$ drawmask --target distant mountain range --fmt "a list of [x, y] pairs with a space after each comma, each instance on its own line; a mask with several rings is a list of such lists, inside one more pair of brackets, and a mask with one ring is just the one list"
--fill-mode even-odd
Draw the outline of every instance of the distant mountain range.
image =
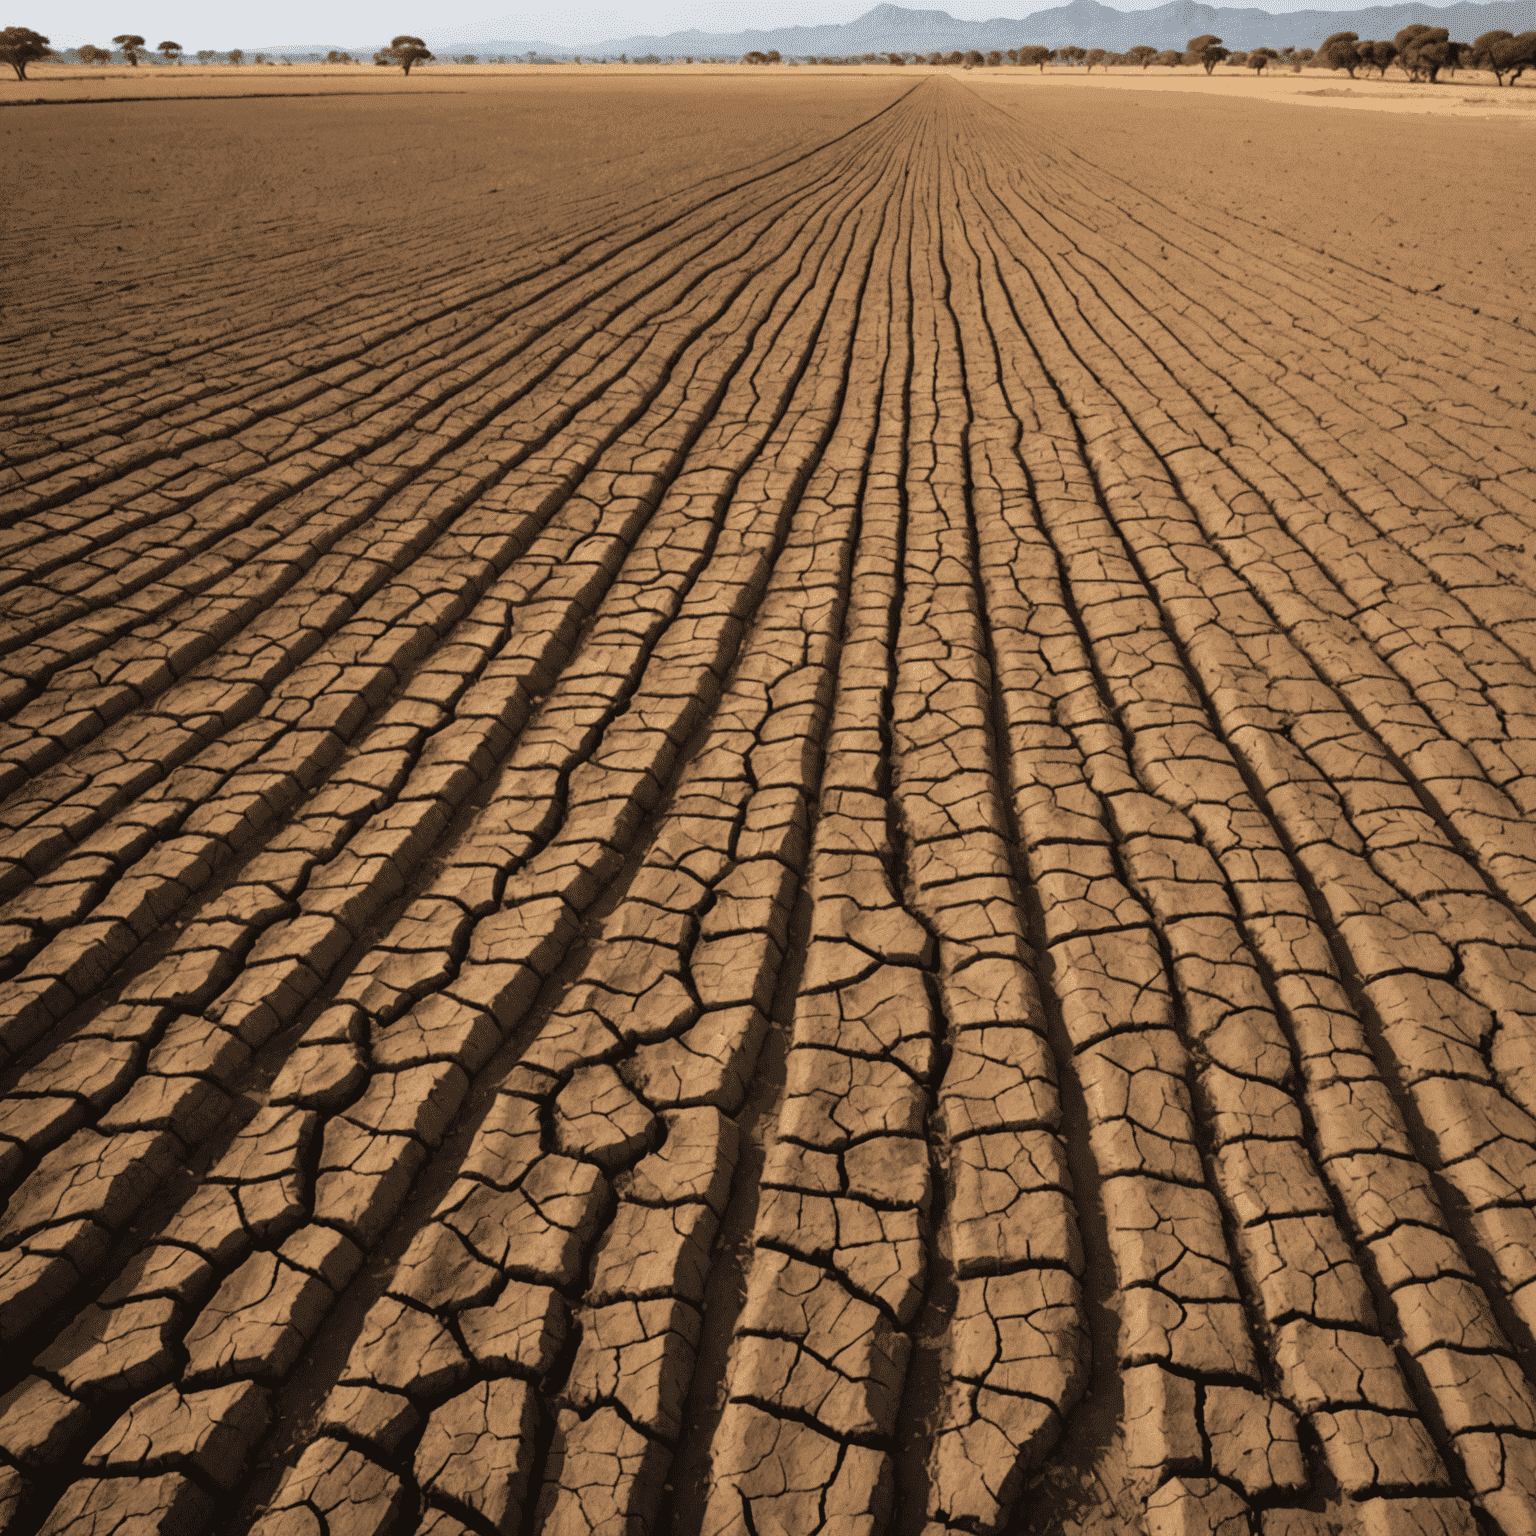
[[[1193, 36], [1211, 32], [1232, 48], [1317, 46], [1334, 31], [1353, 31], [1363, 38], [1388, 38], [1412, 22], [1448, 27], [1454, 39], [1469, 41], [1484, 32], [1500, 28], [1516, 33], [1536, 29], [1536, 0], [1495, 0], [1438, 7], [1418, 4], [1396, 4], [1345, 11], [1304, 10], [1278, 14], [1174, 0], [1153, 9], [1123, 12], [1090, 0], [1073, 0], [1068, 4], [1015, 19], [959, 20], [940, 10], [915, 10], [884, 2], [850, 23], [721, 33], [691, 30], [661, 35], [638, 35], [573, 47], [541, 41], [457, 38], [451, 43], [427, 39], [443, 58], [455, 54], [597, 58], [680, 57], [737, 59], [747, 52], [776, 50], [784, 56], [844, 56], [871, 53], [1006, 49], [1027, 44], [1099, 46], [1118, 52], [1137, 44], [1179, 49]], [[269, 49], [278, 55], [317, 50]]]

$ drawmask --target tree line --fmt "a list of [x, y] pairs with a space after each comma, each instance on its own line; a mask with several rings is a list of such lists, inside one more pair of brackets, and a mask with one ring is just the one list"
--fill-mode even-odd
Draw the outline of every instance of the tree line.
[[[19, 80], [25, 80], [28, 65], [56, 56], [47, 37], [30, 28], [13, 26], [0, 30], [0, 63], [10, 64]], [[124, 33], [111, 38], [124, 62], [134, 67], [155, 53], [168, 65], [180, 65], [185, 57], [181, 43], [164, 39], [152, 51], [142, 35]], [[372, 57], [375, 65], [401, 67], [407, 76], [414, 65], [435, 59], [420, 37], [399, 35]], [[113, 49], [87, 44], [68, 51], [81, 62], [90, 65], [108, 64], [114, 59]], [[204, 49], [193, 55], [199, 64], [208, 65], [224, 58], [232, 65], [242, 65], [248, 56], [238, 47], [225, 53]], [[318, 54], [309, 56], [312, 60], [332, 64], [360, 63], [345, 52], [331, 50], [322, 61]], [[258, 65], [272, 63], [265, 53], [255, 53], [249, 61]]]
[[1028, 45], [1005, 50], [870, 53], [846, 56], [802, 56], [785, 61], [777, 51], [746, 53], [739, 62], [749, 65], [769, 65], [783, 62], [821, 65], [924, 64], [933, 67], [996, 68], [1005, 63], [1043, 70], [1048, 63], [1086, 69], [1122, 67], [1199, 67], [1209, 76], [1218, 64], [1254, 70], [1256, 76], [1272, 66], [1299, 69], [1308, 65], [1347, 71], [1352, 79], [1357, 69], [1378, 69], [1382, 78], [1394, 64], [1412, 81], [1435, 83], [1441, 71], [1469, 67], [1492, 71], [1500, 85], [1512, 84], [1527, 68], [1536, 69], [1536, 30], [1516, 35], [1500, 30], [1485, 33], [1471, 44], [1452, 41], [1447, 30], [1414, 23], [1398, 32], [1392, 41], [1363, 40], [1351, 31], [1332, 34], [1319, 49], [1261, 47], [1244, 51], [1228, 50], [1220, 38], [1209, 34], [1190, 39], [1183, 50], [1160, 50], [1150, 45], [1136, 45], [1122, 53], [1098, 47]]
[[[1394, 65], [1412, 81], [1434, 83], [1442, 72], [1468, 67], [1492, 72], [1500, 86], [1511, 85], [1528, 69], [1536, 71], [1536, 30], [1516, 35], [1502, 29], [1484, 33], [1471, 44], [1451, 40], [1448, 30], [1415, 23], [1399, 31], [1392, 40], [1363, 40], [1350, 31], [1332, 34], [1318, 50], [1262, 47], [1246, 51], [1229, 51], [1217, 36], [1206, 34], [1189, 40], [1184, 50], [1161, 50], [1143, 43], [1120, 53], [1101, 48], [1025, 46], [1004, 50], [915, 53], [897, 52], [784, 59], [777, 50], [748, 52], [739, 62], [756, 66], [803, 63], [823, 65], [924, 64], [934, 67], [1000, 67], [1004, 63], [1043, 70], [1050, 63], [1086, 69], [1121, 67], [1201, 67], [1209, 76], [1218, 64], [1252, 69], [1257, 76], [1271, 66], [1301, 68], [1310, 64], [1356, 76], [1356, 70], [1378, 70], [1382, 79]], [[47, 37], [27, 27], [13, 26], [0, 30], [0, 63], [8, 63], [23, 81], [29, 64], [54, 56]], [[407, 77], [414, 65], [435, 60], [421, 38], [401, 34], [373, 55], [374, 66], [400, 66]], [[125, 33], [112, 38], [125, 62], [135, 67], [154, 52], [167, 64], [182, 64], [185, 55], [180, 43], [166, 39], [150, 50], [143, 35]], [[88, 44], [70, 51], [85, 64], [110, 64], [113, 51]], [[245, 52], [237, 47], [224, 54], [202, 49], [194, 55], [199, 64], [211, 64], [222, 57], [235, 66], [246, 62]], [[312, 61], [343, 65], [361, 63], [345, 52], [332, 50], [324, 57], [309, 55]], [[250, 59], [257, 66], [273, 62], [259, 52]], [[632, 62], [656, 64], [664, 61], [650, 54]], [[453, 62], [475, 64], [477, 55], [461, 55]], [[502, 55], [489, 62], [508, 63]]]
[[[1053, 49], [1036, 45], [1004, 50], [869, 53], [845, 56], [798, 56], [786, 62], [819, 65], [927, 65], [933, 67], [1000, 67], [1005, 63], [1043, 68], [1048, 64], [1084, 67], [1088, 73], [1097, 68], [1132, 66], [1145, 69], [1155, 65], [1167, 67], [1207, 63], [1205, 56], [1186, 50], [1160, 50], [1150, 45], [1137, 45], [1122, 53], [1098, 47], [1090, 49], [1069, 45]], [[1261, 69], [1274, 61], [1300, 66], [1314, 60], [1314, 50], [1289, 48], [1277, 51], [1263, 47], [1250, 53], [1229, 53], [1224, 48], [1208, 62], [1207, 73], [1219, 61]], [[739, 60], [742, 64], [757, 65], [784, 62], [776, 51], [747, 53]], [[1193, 43], [1220, 42], [1215, 39], [1195, 39]]]
[[1471, 44], [1451, 40], [1447, 29], [1414, 23], [1398, 32], [1392, 40], [1361, 40], [1354, 32], [1333, 33], [1318, 51], [1317, 63], [1335, 70], [1343, 69], [1353, 78], [1357, 69], [1378, 69], [1382, 79], [1394, 64], [1413, 81], [1436, 82], [1441, 71], [1467, 67], [1491, 71], [1500, 86], [1513, 84], [1527, 68], [1536, 68], [1536, 30], [1517, 35], [1499, 29], [1482, 34]]

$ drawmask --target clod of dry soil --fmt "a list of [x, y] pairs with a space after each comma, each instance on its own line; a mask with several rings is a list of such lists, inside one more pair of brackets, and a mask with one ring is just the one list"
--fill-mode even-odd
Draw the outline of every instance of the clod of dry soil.
[[8, 210], [9, 335], [0, 574], [0, 1088], [0, 1531], [72, 1536], [189, 1532], [761, 1536], [1132, 1531], [1154, 1536], [1516, 1536], [1536, 1530], [1536, 468], [1527, 125], [892, 73], [853, 78], [525, 79], [460, 93], [30, 107], [3, 114], [9, 165], [31, 199]]

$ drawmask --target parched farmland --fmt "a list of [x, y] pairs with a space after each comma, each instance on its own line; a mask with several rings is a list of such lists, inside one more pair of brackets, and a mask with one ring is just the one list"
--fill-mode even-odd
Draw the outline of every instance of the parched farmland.
[[1529, 128], [890, 71], [865, 77], [526, 80], [329, 98], [38, 105], [0, 113], [11, 163], [41, 191], [10, 223], [0, 573], [0, 1533], [57, 1536], [818, 1536], [1529, 1536], [1536, 1527], [1536, 347], [1530, 319]]

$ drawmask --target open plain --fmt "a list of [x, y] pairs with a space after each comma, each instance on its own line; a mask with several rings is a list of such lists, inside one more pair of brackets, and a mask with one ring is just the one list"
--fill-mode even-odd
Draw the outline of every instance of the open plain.
[[570, 72], [470, 80], [356, 72], [350, 93], [197, 100], [198, 84], [0, 111], [16, 202], [7, 208], [0, 565], [0, 1529], [4, 1536], [405, 1536], [1119, 1536], [1531, 1536], [1536, 1523], [1536, 195], [1529, 110], [1422, 112], [1406, 86], [1304, 79], [1308, 97], [914, 71]]

